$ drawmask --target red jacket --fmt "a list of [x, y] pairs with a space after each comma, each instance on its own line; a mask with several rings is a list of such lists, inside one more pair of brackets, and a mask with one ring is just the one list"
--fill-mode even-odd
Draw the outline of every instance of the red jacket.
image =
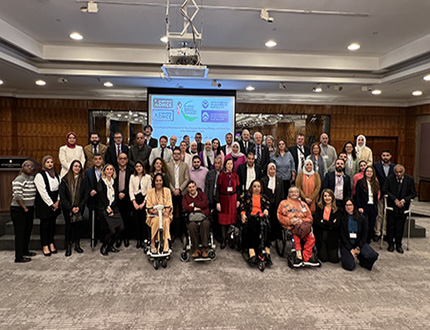
[[[190, 213], [194, 211], [194, 207], [202, 209], [200, 210], [202, 211], [198, 211], [203, 213], [207, 216], [209, 216], [209, 205], [208, 200], [206, 195], [202, 190], [198, 189], [197, 190], [197, 196], [193, 197], [188, 193], [185, 194], [182, 199], [182, 205], [184, 210], [188, 213]], [[195, 206], [190, 206], [193, 202]]]

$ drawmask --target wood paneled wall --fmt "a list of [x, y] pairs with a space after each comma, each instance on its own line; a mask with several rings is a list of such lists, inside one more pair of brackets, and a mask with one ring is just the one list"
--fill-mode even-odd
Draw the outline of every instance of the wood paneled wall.
[[[84, 145], [88, 144], [88, 110], [143, 110], [147, 109], [146, 101], [117, 101], [42, 99], [21, 99], [0, 97], [0, 155], [28, 155], [40, 161], [44, 155], [49, 154], [55, 157], [58, 164], [58, 150], [60, 146], [65, 144], [65, 136], [70, 131], [75, 131], [78, 137], [78, 144]], [[331, 124], [330, 142], [339, 152], [346, 141], [353, 140], [356, 135], [362, 134], [370, 136], [398, 137], [398, 162], [404, 164], [408, 173], [413, 174], [415, 153], [415, 137], [416, 115], [430, 114], [430, 105], [410, 108], [309, 105], [273, 104], [253, 104], [239, 103], [236, 108], [237, 113], [270, 113], [293, 114], [319, 114], [330, 115]], [[290, 134], [290, 128], [285, 128]]]

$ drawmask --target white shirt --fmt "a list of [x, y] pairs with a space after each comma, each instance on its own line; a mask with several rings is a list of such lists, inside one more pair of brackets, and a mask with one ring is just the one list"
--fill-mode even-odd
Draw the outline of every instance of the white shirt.
[[[297, 172], [299, 173], [303, 171], [303, 167], [305, 158], [305, 153], [304, 155], [305, 149], [304, 151], [304, 146], [300, 147], [301, 146], [297, 145], [297, 151], [298, 161]], [[300, 151], [301, 149], [303, 152], [303, 153]]]
[[254, 165], [253, 167], [249, 167], [247, 164], [247, 179], [245, 185], [245, 189], [248, 190], [253, 180], [254, 181], [256, 178]]
[[[130, 176], [129, 187], [129, 193], [130, 199], [132, 202], [135, 198], [135, 194], [136, 195], [140, 192], [144, 196], [146, 196], [148, 191], [153, 188], [152, 187], [152, 181], [150, 175], [147, 174], [140, 179], [139, 176], [135, 176], [134, 174]], [[139, 182], [140, 184], [140, 191], [139, 188]]]
[[175, 189], [179, 189], [180, 188], [179, 179], [179, 173], [180, 161], [178, 164], [174, 163], [174, 171], [175, 179], [175, 183], [174, 185]]
[[[40, 195], [42, 199], [48, 206], [52, 206], [56, 201], [52, 201], [52, 200], [47, 191], [45, 184], [45, 182], [41, 173], [39, 173], [35, 176], [34, 183], [36, 187], [36, 188]], [[46, 173], [48, 180], [50, 191], [58, 191], [60, 183], [55, 176], [53, 179], [48, 173]], [[59, 200], [60, 196], [58, 196]]]
[[373, 206], [374, 202], [374, 198], [370, 182], [368, 181], [367, 180], [368, 192], [368, 204], [372, 204]]

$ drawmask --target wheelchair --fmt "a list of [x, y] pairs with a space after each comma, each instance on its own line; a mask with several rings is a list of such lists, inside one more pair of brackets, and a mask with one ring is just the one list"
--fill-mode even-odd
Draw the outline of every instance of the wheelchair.
[[163, 252], [164, 250], [164, 235], [163, 222], [162, 220], [163, 216], [162, 212], [165, 206], [162, 205], [156, 205], [152, 207], [158, 211], [159, 227], [158, 231], [159, 239], [155, 241], [155, 247], [157, 251], [155, 253], [151, 251], [150, 244], [151, 246], [151, 239], [145, 240], [144, 245], [144, 252], [148, 256], [149, 260], [153, 265], [154, 269], [158, 270], [161, 264], [162, 268], [167, 268], [167, 263], [172, 253], [171, 247], [169, 241], [169, 248], [167, 252]]
[[[183, 212], [183, 217], [186, 221], [186, 231], [185, 238], [183, 242], [183, 249], [180, 255], [180, 260], [183, 262], [189, 262], [191, 255], [191, 251], [193, 247], [191, 241], [191, 237], [188, 228], [189, 220], [191, 213]], [[210, 214], [208, 218], [211, 224], [209, 232], [208, 243], [208, 257], [203, 257], [201, 256], [193, 259], [198, 262], [212, 261], [216, 260], [217, 256], [212, 227], [212, 214]], [[205, 218], [204, 217], [201, 221], [196, 221], [200, 230], [200, 225]], [[201, 214], [202, 217], [206, 215], [200, 212], [191, 212], [195, 214]], [[202, 248], [201, 241], [197, 248]]]

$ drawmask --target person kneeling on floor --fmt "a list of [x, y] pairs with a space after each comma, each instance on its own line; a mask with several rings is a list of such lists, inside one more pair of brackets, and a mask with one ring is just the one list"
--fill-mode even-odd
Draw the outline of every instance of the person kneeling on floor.
[[[190, 181], [187, 186], [188, 193], [185, 194], [182, 199], [183, 210], [189, 214], [188, 221], [188, 228], [191, 239], [191, 243], [195, 253], [192, 254], [192, 258], [197, 258], [199, 257], [208, 258], [209, 233], [211, 224], [209, 217], [209, 206], [207, 196], [201, 189], [197, 189], [197, 185], [194, 181]], [[199, 248], [199, 243], [200, 239], [202, 243], [202, 249]]]
[[[312, 266], [320, 266], [320, 262], [318, 260], [313, 248], [315, 244], [315, 238], [311, 230], [313, 220], [311, 212], [308, 206], [299, 199], [299, 189], [293, 185], [288, 191], [288, 198], [280, 203], [277, 213], [279, 221], [284, 228], [292, 231], [296, 254], [294, 257], [293, 265], [297, 268], [305, 265]], [[304, 240], [304, 247], [301, 246], [301, 240]]]

